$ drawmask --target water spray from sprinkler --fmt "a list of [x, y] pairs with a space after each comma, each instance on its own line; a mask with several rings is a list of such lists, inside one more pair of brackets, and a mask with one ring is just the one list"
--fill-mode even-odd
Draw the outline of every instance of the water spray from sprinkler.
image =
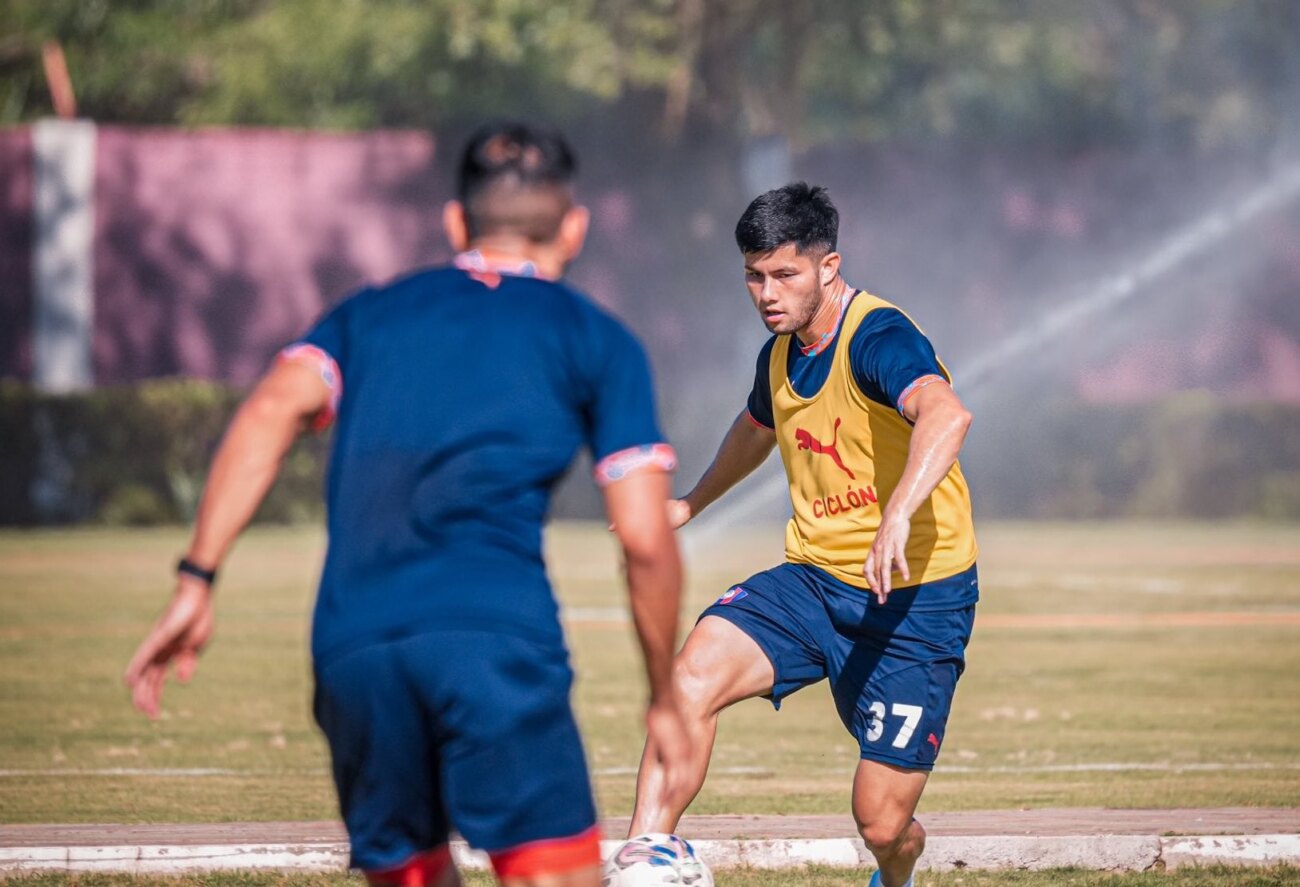
[[[1300, 162], [1288, 166], [1225, 208], [1212, 210], [1173, 232], [1142, 260], [1118, 274], [1104, 278], [1072, 299], [1026, 324], [958, 368], [954, 376], [959, 392], [966, 398], [981, 392], [1001, 369], [1027, 353], [1044, 348], [1101, 313], [1142, 293], [1148, 285], [1194, 256], [1214, 246], [1262, 214], [1285, 205], [1300, 195]], [[695, 553], [722, 532], [774, 507], [787, 493], [784, 475], [772, 475], [712, 509], [689, 527], [683, 539], [688, 553]]]

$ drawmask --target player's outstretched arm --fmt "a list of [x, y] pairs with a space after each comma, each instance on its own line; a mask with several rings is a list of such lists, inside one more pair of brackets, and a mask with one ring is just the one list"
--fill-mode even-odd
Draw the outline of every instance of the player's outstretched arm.
[[864, 565], [865, 578], [880, 603], [884, 603], [892, 588], [892, 572], [896, 567], [905, 581], [911, 578], [905, 555], [912, 516], [930, 496], [956, 462], [973, 417], [947, 382], [939, 381], [918, 389], [903, 405], [903, 415], [914, 424], [907, 459], [901, 479], [884, 509], [879, 530]]
[[776, 436], [773, 430], [758, 426], [749, 416], [747, 411], [742, 411], [735, 419], [724, 438], [712, 462], [691, 491], [681, 499], [673, 502], [670, 507], [670, 515], [674, 528], [679, 527], [698, 514], [759, 467], [767, 458], [776, 444]]
[[[276, 364], [239, 408], [214, 458], [202, 498], [186, 560], [204, 569], [215, 571], [240, 532], [247, 525], [275, 479], [282, 460], [296, 438], [329, 403], [330, 391], [317, 373], [298, 363], [283, 361]], [[167, 670], [174, 665], [178, 679], [186, 682], [196, 669], [197, 657], [210, 639], [214, 624], [210, 585], [205, 580], [181, 573], [172, 600], [134, 654], [123, 675], [135, 707], [151, 717], [157, 717]]]
[[643, 654], [650, 694], [646, 718], [648, 748], [663, 767], [670, 783], [682, 779], [689, 756], [689, 742], [672, 689], [672, 663], [677, 640], [682, 575], [680, 557], [665, 506], [672, 486], [669, 474], [657, 471], [642, 471], [603, 487], [608, 514], [624, 554], [629, 600], [637, 634]]

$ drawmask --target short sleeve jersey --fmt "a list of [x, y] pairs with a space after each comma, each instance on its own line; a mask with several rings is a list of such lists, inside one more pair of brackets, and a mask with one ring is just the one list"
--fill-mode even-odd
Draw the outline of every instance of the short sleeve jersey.
[[[864, 395], [875, 402], [895, 408], [901, 413], [904, 400], [916, 382], [935, 376], [948, 379], [930, 341], [903, 312], [894, 307], [872, 311], [857, 328], [850, 342], [850, 359], [854, 380]], [[801, 395], [810, 396], [820, 389], [830, 374], [839, 333], [838, 329], [835, 338], [825, 349], [814, 355], [806, 355], [798, 348], [791, 348], [787, 372], [792, 385]], [[748, 399], [748, 412], [755, 422], [769, 428], [774, 427], [769, 369], [771, 351], [777, 339], [773, 336], [764, 346], [757, 360], [754, 384]]]
[[446, 267], [415, 274], [386, 287], [362, 291], [334, 308], [294, 347], [326, 356], [341, 388], [327, 481], [329, 543], [313, 623], [312, 651], [318, 662], [372, 642], [436, 627], [489, 629], [558, 643], [561, 633], [542, 558], [542, 528], [553, 487], [584, 445], [600, 465], [627, 454], [668, 452], [656, 418], [650, 371], [642, 346], [621, 324], [567, 285], [535, 278]]
[[[866, 587], [861, 571], [884, 505], [903, 471], [912, 432], [903, 410], [910, 395], [926, 384], [951, 380], [927, 337], [900, 309], [860, 292], [847, 305], [833, 337], [824, 349], [808, 355], [795, 340], [772, 337], [761, 350], [747, 408], [753, 422], [777, 432], [796, 510], [787, 531], [787, 558], [816, 566], [845, 583]], [[974, 603], [978, 593], [965, 585], [937, 581], [970, 567], [975, 551], [966, 484], [956, 464], [931, 496], [930, 503], [914, 520], [908, 557], [919, 592], [914, 602], [906, 596], [890, 596], [913, 609], [950, 609]], [[851, 397], [844, 390], [847, 385], [857, 390]]]

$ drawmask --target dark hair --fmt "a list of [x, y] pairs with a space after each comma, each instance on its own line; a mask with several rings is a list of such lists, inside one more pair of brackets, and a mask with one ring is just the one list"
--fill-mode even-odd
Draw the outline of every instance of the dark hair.
[[766, 253], [793, 242], [798, 253], [816, 252], [824, 255], [837, 249], [838, 213], [825, 188], [797, 181], [767, 192], [754, 199], [744, 211], [735, 229], [736, 242], [742, 253]]
[[562, 134], [553, 128], [516, 121], [500, 121], [483, 126], [471, 136], [462, 154], [457, 177], [457, 195], [465, 210], [471, 237], [504, 230], [525, 235], [535, 241], [544, 242], [554, 237], [564, 213], [572, 203], [569, 187], [578, 167], [576, 157]]

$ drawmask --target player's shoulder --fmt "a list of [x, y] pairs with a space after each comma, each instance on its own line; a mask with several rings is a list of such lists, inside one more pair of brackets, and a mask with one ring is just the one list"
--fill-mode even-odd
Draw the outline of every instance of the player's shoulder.
[[624, 321], [585, 292], [564, 281], [556, 281], [552, 283], [551, 297], [564, 305], [579, 334], [613, 342], [621, 345], [629, 343], [640, 348], [640, 342]]
[[516, 294], [544, 303], [547, 310], [555, 310], [555, 302], [572, 303], [576, 295], [571, 289], [558, 282], [524, 276], [503, 274], [490, 281], [474, 275], [454, 265], [436, 265], [413, 269], [389, 280], [364, 286], [339, 304], [352, 304], [353, 310], [368, 311], [387, 310], [404, 302], [424, 305], [442, 298], [477, 297], [484, 294], [485, 289], [503, 295]]
[[372, 301], [379, 301], [416, 293], [424, 296], [463, 288], [469, 282], [464, 272], [450, 265], [439, 265], [415, 268], [378, 285], [374, 285], [358, 294]]
[[894, 303], [866, 292], [859, 292], [854, 300], [862, 305], [863, 313], [853, 335], [854, 344], [858, 344], [882, 334], [925, 335], [920, 327], [904, 310]]
[[446, 272], [453, 269], [441, 267], [423, 267], [408, 271], [389, 280], [369, 283], [354, 291], [334, 306], [332, 310], [340, 312], [363, 312], [383, 307], [387, 303], [416, 292], [423, 293], [441, 288], [451, 281]]

